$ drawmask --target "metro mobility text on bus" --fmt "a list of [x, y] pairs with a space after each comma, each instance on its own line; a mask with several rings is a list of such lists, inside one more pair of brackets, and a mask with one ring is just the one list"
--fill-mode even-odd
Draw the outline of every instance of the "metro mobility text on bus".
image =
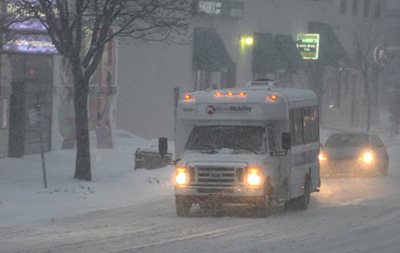
[[271, 82], [254, 82], [241, 89], [211, 90], [186, 93], [178, 103], [176, 116], [175, 163], [175, 187], [176, 215], [181, 216], [189, 216], [192, 204], [198, 204], [215, 215], [220, 215], [224, 203], [238, 203], [254, 205], [256, 213], [263, 214], [274, 206], [294, 206], [305, 210], [309, 204], [311, 193], [319, 190], [320, 184], [319, 159], [319, 135], [318, 102], [316, 94], [310, 90], [275, 87]]

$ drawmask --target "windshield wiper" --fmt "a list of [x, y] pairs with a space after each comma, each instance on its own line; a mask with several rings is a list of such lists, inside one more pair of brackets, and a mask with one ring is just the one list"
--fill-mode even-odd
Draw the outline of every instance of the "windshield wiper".
[[201, 153], [206, 154], [214, 154], [218, 153], [218, 151], [214, 149], [209, 149], [211, 150], [202, 150]]
[[238, 149], [234, 149], [234, 152], [235, 154], [240, 153], [244, 151], [250, 152], [254, 154], [259, 154], [262, 152], [253, 149], [247, 148], [242, 148]]
[[214, 154], [218, 153], [218, 150], [217, 150], [213, 148], [211, 150], [211, 148], [209, 149], [186, 149], [189, 151], [194, 152], [198, 152], [202, 154]]

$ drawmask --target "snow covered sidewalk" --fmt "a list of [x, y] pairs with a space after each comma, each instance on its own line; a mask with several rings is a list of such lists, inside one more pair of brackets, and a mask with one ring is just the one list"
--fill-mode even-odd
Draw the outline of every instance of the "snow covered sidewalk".
[[112, 149], [92, 149], [92, 168], [93, 182], [86, 182], [73, 179], [75, 159], [75, 150], [65, 150], [45, 153], [48, 179], [48, 188], [44, 190], [42, 174], [40, 155], [32, 155], [19, 158], [10, 158], [0, 159], [0, 226], [26, 223], [52, 219], [97, 210], [136, 205], [150, 198], [153, 199], [173, 193], [170, 177], [172, 170], [171, 165], [165, 168], [150, 171], [144, 170], [134, 170], [134, 153], [137, 148], [148, 148], [155, 145], [157, 141], [149, 141], [133, 136], [124, 136], [124, 138], [118, 138], [116, 147]]

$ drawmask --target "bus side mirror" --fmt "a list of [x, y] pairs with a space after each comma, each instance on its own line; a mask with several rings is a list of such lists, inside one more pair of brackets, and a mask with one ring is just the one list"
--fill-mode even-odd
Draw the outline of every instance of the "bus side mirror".
[[289, 150], [291, 147], [291, 134], [289, 132], [286, 132], [282, 133], [282, 148], [285, 150]]
[[158, 145], [159, 153], [161, 157], [165, 157], [166, 153], [167, 155], [168, 149], [168, 139], [165, 137], [160, 137], [158, 141]]

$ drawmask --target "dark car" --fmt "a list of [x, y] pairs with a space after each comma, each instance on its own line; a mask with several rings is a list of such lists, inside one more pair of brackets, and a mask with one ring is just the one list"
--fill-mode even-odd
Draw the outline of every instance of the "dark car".
[[331, 135], [321, 149], [319, 156], [321, 176], [325, 177], [334, 176], [363, 176], [386, 175], [388, 174], [389, 159], [386, 148], [379, 136], [375, 134], [360, 132], [340, 132]]

